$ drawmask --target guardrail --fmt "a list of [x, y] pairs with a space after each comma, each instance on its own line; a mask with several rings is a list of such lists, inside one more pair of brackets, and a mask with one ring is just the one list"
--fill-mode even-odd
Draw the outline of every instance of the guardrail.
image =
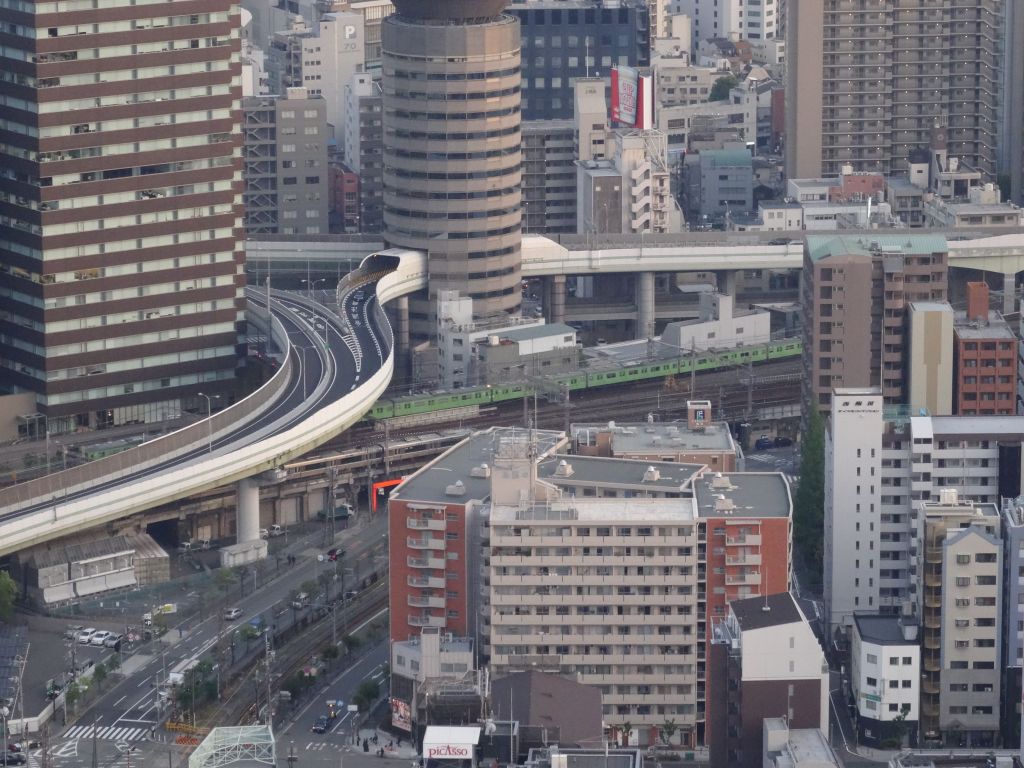
[[[378, 308], [382, 330], [388, 334], [389, 349], [381, 367], [357, 389], [318, 411], [314, 418], [306, 419], [290, 429], [224, 455], [213, 456], [202, 463], [174, 469], [122, 486], [65, 503], [58, 499], [44, 512], [4, 521], [0, 540], [0, 556], [63, 535], [117, 519], [212, 488], [218, 487], [280, 467], [286, 462], [311, 450], [360, 420], [387, 388], [394, 371], [394, 347], [389, 323]], [[377, 290], [379, 304], [426, 287], [426, 258], [420, 253], [394, 250], [381, 255], [402, 257], [394, 271], [380, 279]]]
[[211, 419], [204, 419], [125, 451], [72, 468], [54, 473], [0, 490], [0, 514], [14, 510], [19, 506], [48, 497], [56, 503], [64, 496], [105, 480], [113, 479], [142, 470], [177, 456], [207, 442], [224, 430], [234, 428], [259, 411], [287, 385], [291, 374], [290, 338], [283, 325], [275, 316], [272, 325], [272, 335], [275, 341], [285, 352], [285, 360], [278, 371], [261, 387], [238, 402], [214, 415]]

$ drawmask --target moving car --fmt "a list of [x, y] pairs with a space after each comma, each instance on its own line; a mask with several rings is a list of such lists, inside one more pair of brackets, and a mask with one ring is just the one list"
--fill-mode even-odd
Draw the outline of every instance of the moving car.
[[242, 609], [235, 607], [224, 610], [223, 616], [225, 620], [231, 621], [236, 619], [240, 617], [242, 613]]
[[327, 716], [319, 716], [316, 720], [312, 728], [312, 733], [322, 734], [326, 733], [329, 721]]
[[788, 447], [793, 445], [793, 441], [790, 437], [779, 436], [774, 439], [774, 447]]
[[339, 558], [343, 558], [345, 555], [345, 549], [333, 548], [327, 551], [327, 556], [328, 560], [332, 562], [336, 562]]
[[11, 752], [9, 751], [4, 754], [0, 754], [0, 764], [11, 765], [25, 765], [27, 761], [26, 755], [22, 752]]
[[766, 450], [774, 447], [774, 441], [770, 437], [763, 435], [757, 439], [755, 443], [755, 450]]

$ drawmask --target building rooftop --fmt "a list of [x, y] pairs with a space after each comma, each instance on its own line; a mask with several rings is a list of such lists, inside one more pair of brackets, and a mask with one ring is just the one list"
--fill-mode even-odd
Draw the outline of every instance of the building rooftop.
[[[516, 438], [530, 440], [530, 431], [520, 428], [494, 427], [473, 434], [451, 448], [432, 462], [409, 477], [392, 491], [391, 498], [432, 503], [464, 504], [472, 500], [482, 500], [489, 497], [491, 485], [489, 469], [493, 462], [496, 449], [502, 441]], [[543, 430], [532, 430], [536, 456], [542, 456], [566, 444], [563, 432]], [[486, 464], [489, 471], [481, 472], [478, 468]], [[461, 482], [461, 489], [456, 485]]]
[[[473, 651], [473, 639], [468, 637], [453, 637], [442, 633], [440, 637], [440, 642], [439, 646], [442, 653], [469, 653]], [[418, 652], [421, 647], [420, 636], [414, 636], [404, 641], [396, 641], [395, 645], [402, 646], [409, 649], [414, 649]]]
[[611, 447], [614, 455], [645, 454], [663, 451], [668, 453], [690, 451], [735, 451], [736, 447], [727, 425], [715, 423], [710, 424], [700, 431], [692, 431], [685, 422], [620, 423], [608, 422], [604, 424], [585, 423], [571, 425], [571, 433], [574, 442], [585, 439], [587, 433], [611, 433]]
[[593, 485], [626, 487], [663, 493], [672, 492], [678, 493], [691, 487], [694, 476], [703, 469], [705, 465], [668, 462], [655, 462], [628, 459], [558, 454], [541, 459], [538, 464], [538, 477], [559, 486]]
[[558, 336], [576, 335], [576, 329], [563, 323], [553, 323], [522, 328], [516, 328], [496, 333], [499, 338], [514, 341], [521, 341]]
[[759, 202], [759, 207], [766, 209], [790, 209], [801, 210], [803, 206], [799, 202], [783, 200], [765, 200]]
[[714, 168], [737, 167], [752, 167], [752, 157], [749, 151], [743, 150], [723, 149], [725, 150], [705, 150], [700, 153], [701, 164]]
[[567, 677], [533, 671], [516, 673], [492, 681], [492, 696], [493, 714], [496, 719], [514, 718], [524, 725], [545, 727], [552, 734], [554, 742], [563, 745], [580, 744], [602, 732], [602, 715], [601, 692], [597, 687], [580, 683]]
[[858, 632], [863, 640], [881, 645], [918, 645], [919, 640], [915, 632], [912, 639], [906, 639], [904, 635], [903, 626], [909, 623], [917, 624], [916, 618], [910, 617], [902, 617], [890, 614], [868, 614], [854, 612], [854, 619]]
[[1015, 340], [1016, 336], [1003, 318], [998, 312], [989, 310], [987, 322], [981, 322], [974, 320], [968, 320], [966, 312], [955, 312], [954, 317], [954, 332], [958, 337], [966, 339], [1005, 340]]
[[930, 433], [939, 439], [956, 436], [977, 436], [994, 440], [999, 437], [1016, 436], [1024, 437], [1024, 416], [926, 416], [911, 418], [913, 432], [917, 435], [919, 423], [926, 420], [930, 422]]
[[934, 301], [913, 301], [910, 305], [913, 310], [917, 310], [925, 312], [954, 312], [948, 302]]
[[826, 766], [840, 766], [836, 756], [822, 732], [819, 728], [788, 729], [788, 738], [785, 749], [779, 752], [768, 753], [773, 758], [775, 768], [800, 768], [804, 766], [819, 768]]
[[553, 522], [569, 521], [614, 524], [618, 522], [628, 523], [695, 522], [693, 499], [681, 498], [590, 498], [570, 497], [544, 502], [527, 502], [523, 504], [492, 506], [490, 512], [491, 526], [502, 523]]
[[699, 516], [703, 518], [742, 517], [791, 517], [792, 503], [788, 483], [782, 473], [765, 473], [741, 472], [721, 473], [706, 472], [694, 481], [696, 503]]
[[922, 255], [948, 252], [948, 245], [944, 236], [932, 234], [897, 234], [877, 235], [873, 233], [869, 235], [806, 235], [806, 250], [813, 262], [832, 256], [855, 255], [871, 256], [876, 255], [896, 255], [907, 254]]
[[795, 623], [803, 623], [806, 619], [789, 592], [784, 592], [771, 595], [732, 601], [729, 606], [741, 629], [747, 631]]

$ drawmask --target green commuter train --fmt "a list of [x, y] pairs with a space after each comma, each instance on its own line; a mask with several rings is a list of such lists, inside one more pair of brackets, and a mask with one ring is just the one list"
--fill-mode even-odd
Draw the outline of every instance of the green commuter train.
[[[704, 372], [756, 363], [799, 357], [802, 352], [801, 340], [788, 339], [767, 344], [687, 355], [659, 361], [642, 363], [617, 369], [587, 370], [544, 377], [554, 390], [566, 386], [571, 391], [587, 389], [671, 376], [690, 375], [692, 371]], [[475, 405], [483, 405], [518, 399], [533, 393], [533, 386], [526, 381], [512, 384], [489, 386], [392, 398], [380, 398], [367, 415], [366, 420], [373, 421]]]

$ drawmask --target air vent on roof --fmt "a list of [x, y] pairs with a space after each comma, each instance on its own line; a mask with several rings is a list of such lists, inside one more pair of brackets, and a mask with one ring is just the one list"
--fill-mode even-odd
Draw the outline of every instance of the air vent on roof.
[[564, 458], [558, 462], [555, 474], [560, 477], [567, 477], [572, 476], [574, 471], [572, 465], [568, 463]]
[[721, 473], [716, 473], [715, 477], [712, 479], [711, 486], [714, 489], [729, 489], [733, 487], [729, 478]]
[[660, 473], [658, 469], [653, 466], [648, 466], [644, 474], [643, 480], [646, 482], [652, 482], [660, 480]]
[[481, 463], [480, 465], [475, 466], [471, 469], [470, 476], [478, 478], [489, 478], [491, 474], [490, 466], [486, 463]]
[[653, 435], [655, 436], [652, 436], [651, 441], [652, 445], [657, 446], [661, 444], [661, 436], [657, 435]]
[[462, 496], [466, 493], [464, 483], [459, 479], [456, 483], [447, 486], [445, 490], [445, 496]]
[[715, 501], [715, 511], [727, 514], [729, 514], [736, 509], [735, 505], [732, 499], [726, 498], [724, 495], [720, 495]]

